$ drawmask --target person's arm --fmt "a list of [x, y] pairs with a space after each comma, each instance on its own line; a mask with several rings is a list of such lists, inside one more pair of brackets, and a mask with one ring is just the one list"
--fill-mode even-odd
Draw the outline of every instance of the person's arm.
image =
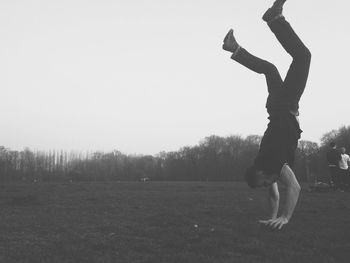
[[277, 217], [279, 206], [279, 195], [278, 186], [276, 182], [269, 187], [268, 194], [268, 201], [271, 214], [271, 219], [276, 219]]
[[286, 186], [286, 197], [285, 202], [283, 206], [281, 216], [277, 218], [268, 220], [264, 220], [258, 221], [267, 226], [280, 229], [286, 224], [288, 223], [293, 213], [298, 200], [301, 188], [294, 174], [294, 173], [288, 165], [284, 165], [282, 169], [281, 174], [279, 181]]
[[282, 173], [280, 179], [281, 183], [285, 185], [286, 187], [286, 198], [284, 206], [282, 212], [281, 217], [284, 217], [289, 221], [292, 216], [293, 212], [298, 200], [301, 188], [296, 178], [294, 173], [290, 167], [288, 166], [290, 165], [284, 165], [282, 169]]

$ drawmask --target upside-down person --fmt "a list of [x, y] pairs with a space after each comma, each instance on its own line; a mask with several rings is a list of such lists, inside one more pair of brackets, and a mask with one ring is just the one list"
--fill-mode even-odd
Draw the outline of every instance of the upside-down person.
[[[286, 0], [276, 0], [272, 6], [264, 14], [262, 18], [267, 24], [285, 50], [290, 54], [293, 60], [283, 81], [276, 67], [271, 63], [261, 59], [251, 54], [237, 43], [233, 35], [233, 29], [229, 31], [224, 40], [223, 49], [232, 53], [231, 58], [242, 65], [257, 73], [265, 75], [268, 89], [268, 96], [266, 106], [269, 117], [269, 123], [261, 142], [259, 151], [254, 163], [246, 172], [245, 179], [249, 186], [253, 188], [260, 187], [268, 187], [268, 198], [271, 212], [269, 220], [260, 220], [259, 222], [269, 227], [281, 229], [291, 219], [293, 212], [298, 200], [301, 187], [300, 186], [291, 167], [293, 166], [295, 152], [301, 132], [298, 119], [299, 113], [299, 101], [304, 91], [308, 76], [311, 58], [310, 52], [299, 38], [285, 18], [282, 13], [283, 6]], [[280, 214], [278, 216], [279, 204], [279, 194], [277, 181], [286, 186], [286, 198]]]

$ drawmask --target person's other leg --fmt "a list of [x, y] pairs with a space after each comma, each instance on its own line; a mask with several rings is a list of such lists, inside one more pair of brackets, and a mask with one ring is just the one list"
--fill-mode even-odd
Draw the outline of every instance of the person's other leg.
[[331, 177], [330, 179], [330, 183], [332, 187], [333, 190], [335, 191], [337, 188], [338, 186], [337, 167], [329, 167], [330, 177]]
[[346, 189], [348, 192], [350, 189], [350, 173], [349, 168], [346, 173], [345, 179], [345, 183]]
[[341, 188], [341, 169], [337, 167], [334, 167], [334, 180], [335, 190], [340, 190]]
[[271, 93], [277, 89], [281, 89], [283, 82], [281, 77], [276, 67], [271, 63], [265, 60], [259, 58], [253, 55], [239, 45], [233, 35], [233, 30], [231, 29], [225, 37], [223, 47], [223, 49], [227, 51], [232, 52], [231, 58], [247, 68], [257, 73], [265, 75], [269, 93]]
[[340, 188], [341, 190], [345, 190], [346, 188], [346, 178], [347, 170], [341, 169], [340, 170], [340, 175], [339, 173], [340, 177], [339, 180]]
[[270, 94], [277, 90], [281, 89], [283, 82], [281, 77], [276, 66], [269, 62], [265, 60], [259, 58], [253, 55], [243, 48], [241, 47], [235, 56], [231, 56], [231, 58], [247, 68], [259, 74], [264, 74], [266, 81], [268, 89], [269, 94]]
[[288, 101], [292, 105], [290, 110], [297, 111], [299, 106], [298, 103], [304, 91], [308, 77], [311, 59], [311, 54], [309, 50], [303, 43], [294, 31], [290, 24], [287, 22], [283, 16], [281, 16], [267, 24], [285, 50], [292, 56], [293, 60], [290, 66], [284, 81], [283, 86], [284, 90], [283, 94], [284, 98], [280, 98]]

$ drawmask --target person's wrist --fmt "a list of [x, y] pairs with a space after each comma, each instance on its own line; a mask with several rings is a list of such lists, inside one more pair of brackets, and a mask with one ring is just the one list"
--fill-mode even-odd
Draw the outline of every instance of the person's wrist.
[[287, 224], [289, 222], [289, 218], [286, 216], [281, 216], [281, 217]]

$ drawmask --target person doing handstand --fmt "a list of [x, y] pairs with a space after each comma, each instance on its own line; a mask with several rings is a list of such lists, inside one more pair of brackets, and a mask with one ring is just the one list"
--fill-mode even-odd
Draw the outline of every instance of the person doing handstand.
[[[223, 49], [232, 53], [231, 58], [254, 72], [265, 75], [268, 89], [268, 96], [266, 106], [269, 117], [269, 122], [266, 130], [262, 138], [258, 154], [252, 166], [248, 168], [245, 174], [245, 179], [248, 185], [253, 188], [260, 187], [268, 187], [268, 197], [270, 209], [270, 219], [266, 220], [260, 220], [259, 222], [269, 227], [280, 229], [289, 222], [291, 218], [298, 200], [301, 188], [291, 168], [293, 165], [295, 152], [301, 132], [298, 119], [299, 113], [299, 101], [304, 91], [308, 76], [311, 58], [311, 54], [308, 48], [304, 45], [285, 18], [282, 13], [283, 7], [286, 0], [276, 0], [273, 4], [264, 14], [262, 18], [267, 24], [287, 53], [289, 53], [293, 59], [288, 71], [283, 81], [276, 67], [271, 63], [253, 55], [239, 45], [234, 37], [232, 28], [227, 34], [224, 40]], [[278, 217], [279, 203], [279, 193], [277, 181], [286, 186], [286, 199], [280, 215]]]

